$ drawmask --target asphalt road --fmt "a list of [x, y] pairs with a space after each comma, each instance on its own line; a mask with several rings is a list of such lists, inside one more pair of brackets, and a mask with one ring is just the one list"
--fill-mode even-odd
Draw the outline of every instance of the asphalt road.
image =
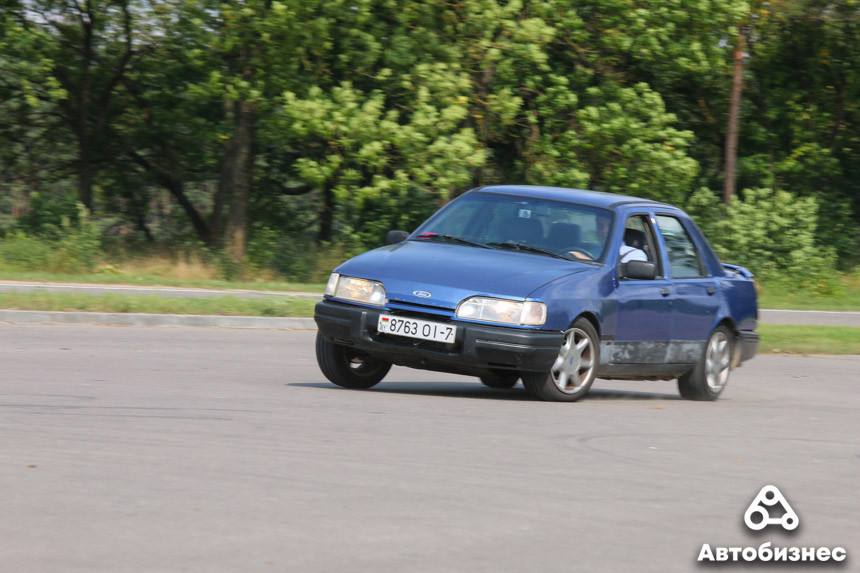
[[[735, 372], [722, 399], [714, 404], [680, 401], [671, 382], [598, 382], [587, 399], [575, 404], [538, 403], [527, 398], [523, 390], [488, 390], [472, 379], [396, 368], [376, 390], [341, 390], [324, 381], [313, 360], [313, 333], [229, 329], [0, 325], [0, 568], [4, 571], [294, 571], [298, 572], [511, 571], [694, 571], [702, 543], [718, 546], [847, 547], [846, 571], [858, 569], [860, 502], [855, 485], [860, 482], [860, 357], [759, 356]], [[743, 526], [743, 512], [764, 484], [778, 485], [801, 520], [793, 535], [774, 525], [755, 535]], [[799, 570], [770, 566], [758, 570]]]
[[824, 311], [790, 310], [759, 309], [759, 323], [774, 324], [813, 325], [830, 326], [841, 326], [860, 327], [860, 312], [854, 311]]

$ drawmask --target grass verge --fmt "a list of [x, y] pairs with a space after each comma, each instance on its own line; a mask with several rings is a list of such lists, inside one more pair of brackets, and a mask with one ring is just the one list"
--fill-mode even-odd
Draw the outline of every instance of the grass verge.
[[[163, 276], [159, 274], [94, 273], [86, 274], [57, 273], [40, 271], [14, 271], [0, 268], [0, 281], [99, 284], [224, 289], [241, 289], [263, 291], [304, 292], [322, 292], [326, 286], [322, 283], [301, 283], [270, 280], [230, 281], [212, 278], [194, 277], [181, 277], [181, 273], [173, 269], [172, 276]], [[838, 287], [831, 293], [823, 294], [797, 289], [792, 289], [783, 284], [758, 283], [759, 308], [809, 310], [829, 310], [833, 311], [848, 310], [860, 311], [860, 272], [840, 278]]]
[[229, 296], [201, 299], [170, 298], [159, 296], [132, 296], [111, 294], [98, 296], [58, 293], [0, 293], [0, 308], [16, 310], [67, 311], [92, 312], [173, 314], [284, 317], [312, 317], [316, 299], [283, 296], [248, 299]]
[[826, 354], [860, 354], [860, 328], [837, 326], [785, 325], [763, 324], [759, 323], [757, 329], [761, 336], [759, 352], [764, 353]]
[[219, 289], [240, 289], [264, 291], [303, 292], [323, 292], [326, 284], [310, 283], [298, 283], [278, 281], [230, 281], [215, 279], [188, 279], [165, 277], [152, 275], [80, 274], [56, 273], [37, 271], [20, 272], [0, 270], [0, 280], [24, 282], [63, 283], [79, 283], [86, 284], [176, 287]]
[[776, 309], [811, 310], [828, 310], [832, 311], [849, 310], [860, 310], [860, 273], [854, 272], [834, 279], [827, 284], [819, 285], [828, 288], [825, 292], [816, 292], [801, 289], [796, 285], [785, 282], [757, 282], [757, 289], [759, 297], [759, 308]]
[[759, 307], [769, 309], [815, 310], [838, 311], [860, 311], [860, 290], [855, 291], [848, 291], [840, 295], [819, 295], [803, 291], [792, 293], [780, 293], [774, 294], [762, 293], [759, 298]]
[[[280, 317], [312, 317], [316, 299], [293, 297], [272, 297], [252, 299], [241, 299], [234, 296], [227, 296], [205, 299], [187, 299], [152, 296], [105, 295], [99, 296], [58, 293], [0, 293], [0, 309], [58, 311], [214, 315]], [[832, 354], [860, 354], [860, 328], [835, 326], [777, 325], [759, 323], [758, 330], [761, 335], [759, 353]]]

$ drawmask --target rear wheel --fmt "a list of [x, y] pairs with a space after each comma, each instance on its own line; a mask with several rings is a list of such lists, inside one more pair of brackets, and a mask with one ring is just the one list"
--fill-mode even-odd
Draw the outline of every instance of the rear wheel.
[[732, 332], [724, 325], [720, 325], [711, 333], [699, 362], [687, 373], [679, 377], [678, 382], [679, 393], [686, 399], [701, 401], [715, 401], [723, 391], [728, 381], [731, 366], [732, 346]]
[[581, 318], [574, 323], [572, 328], [565, 332], [564, 341], [549, 373], [522, 372], [523, 385], [536, 398], [548, 401], [576, 401], [586, 394], [594, 380], [599, 358], [599, 348], [597, 334], [592, 324], [587, 319]]
[[327, 340], [318, 333], [316, 340], [316, 352], [317, 360], [321, 370], [327, 379], [339, 386], [352, 389], [367, 389], [379, 383], [385, 376], [391, 368], [391, 363], [379, 358], [373, 357], [362, 351], [348, 346], [337, 344]]
[[485, 385], [491, 388], [502, 389], [509, 389], [514, 387], [519, 379], [520, 376], [519, 372], [511, 371], [500, 371], [491, 372], [480, 377], [481, 382]]

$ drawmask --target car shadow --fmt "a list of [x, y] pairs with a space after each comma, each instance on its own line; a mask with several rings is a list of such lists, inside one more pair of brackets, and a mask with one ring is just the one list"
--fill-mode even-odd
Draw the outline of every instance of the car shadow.
[[[373, 388], [361, 391], [384, 394], [405, 394], [412, 395], [457, 398], [469, 398], [491, 400], [513, 400], [528, 401], [532, 399], [521, 386], [505, 390], [488, 388], [482, 385], [465, 382], [383, 382]], [[287, 386], [315, 388], [338, 391], [350, 391], [329, 383], [288, 383]]]
[[[488, 400], [528, 401], [535, 401], [520, 384], [513, 388], [504, 390], [489, 388], [482, 385], [465, 382], [383, 382], [377, 386], [362, 391], [385, 394], [397, 394], [440, 397], [481, 399]], [[681, 400], [680, 396], [673, 394], [623, 390], [591, 389], [582, 400]], [[329, 383], [312, 383], [296, 382], [287, 384], [287, 386], [311, 388], [338, 391], [349, 391]]]
[[623, 390], [591, 389], [585, 397], [586, 400], [600, 399], [613, 400], [682, 400], [680, 395], [672, 393], [661, 393]]

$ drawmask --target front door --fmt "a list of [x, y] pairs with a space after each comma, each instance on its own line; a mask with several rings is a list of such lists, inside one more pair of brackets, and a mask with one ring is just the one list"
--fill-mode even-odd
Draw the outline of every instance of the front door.
[[[620, 250], [628, 259], [648, 260], [657, 264], [659, 273], [655, 279], [649, 280], [625, 279], [621, 263], [616, 268], [618, 279], [618, 314], [615, 338], [612, 348], [611, 362], [615, 364], [647, 364], [664, 363], [672, 335], [672, 310], [674, 294], [671, 282], [663, 276], [661, 261], [657, 250], [654, 232], [647, 214], [638, 214], [627, 217], [623, 240]], [[637, 253], [631, 253], [631, 248], [637, 249]]]

